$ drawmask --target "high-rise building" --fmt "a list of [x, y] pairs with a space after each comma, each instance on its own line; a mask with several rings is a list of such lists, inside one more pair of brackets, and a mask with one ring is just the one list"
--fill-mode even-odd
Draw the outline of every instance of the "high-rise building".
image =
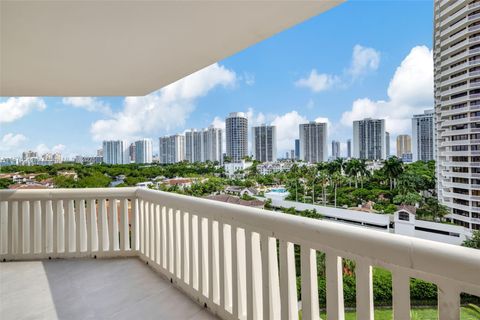
[[198, 131], [193, 128], [185, 133], [185, 160], [192, 162], [199, 162], [212, 161], [222, 162], [222, 130], [211, 126], [209, 128]]
[[348, 139], [347, 142], [347, 158], [351, 158], [352, 156], [352, 152], [351, 139]]
[[185, 136], [176, 134], [178, 135], [173, 135], [159, 138], [159, 162], [162, 164], [169, 164], [181, 162], [185, 160]]
[[385, 132], [385, 157], [387, 160], [390, 156], [390, 134], [389, 132]]
[[99, 149], [97, 149], [97, 156], [99, 157], [103, 157], [103, 149], [101, 148]]
[[298, 160], [300, 159], [300, 139], [295, 139], [295, 159]]
[[226, 119], [226, 151], [227, 155], [231, 160], [233, 162], [239, 162], [248, 155], [248, 120], [245, 114], [241, 112], [232, 112]]
[[202, 161], [207, 161], [223, 163], [223, 159], [222, 155], [223, 151], [222, 140], [223, 142], [222, 134], [222, 130], [211, 126], [203, 131], [204, 151], [204, 160]]
[[398, 135], [396, 139], [396, 153], [398, 158], [402, 158], [404, 154], [411, 154], [411, 139], [410, 135]]
[[[254, 159], [263, 162], [271, 162], [276, 161], [277, 157], [276, 134], [276, 127], [274, 126], [260, 125], [262, 126], [258, 126], [252, 127], [252, 141], [253, 155]], [[287, 160], [289, 157], [287, 154]]]
[[203, 135], [202, 131], [198, 131], [194, 129], [190, 129], [192, 130], [185, 132], [185, 160], [192, 163], [197, 162], [202, 162], [203, 160], [202, 158], [204, 146]]
[[325, 161], [327, 161], [328, 157], [327, 140], [327, 123], [311, 122], [307, 124], [299, 124], [300, 150], [300, 159], [307, 162], [314, 163]]
[[387, 158], [387, 149], [389, 149], [389, 140], [387, 137], [385, 130], [385, 119], [378, 119], [366, 118], [366, 119], [353, 122], [353, 157], [356, 158], [368, 160], [378, 160]]
[[295, 160], [295, 150], [291, 149], [293, 150], [290, 150], [290, 158], [291, 160]]
[[131, 143], [129, 147], [129, 151], [130, 161], [132, 162], [136, 162], [136, 145], [135, 143]]
[[111, 140], [109, 141], [103, 141], [103, 159], [104, 163], [109, 164], [127, 164], [130, 162], [128, 152], [128, 147], [126, 141], [120, 140]]
[[30, 150], [28, 151], [26, 151], [22, 153], [22, 160], [25, 160], [23, 161], [33, 158], [38, 158], [38, 153], [34, 151]]
[[480, 173], [480, 89], [477, 85], [480, 79], [480, 54], [477, 50], [480, 46], [480, 16], [478, 15], [479, 5], [478, 1], [434, 1], [434, 74], [436, 143], [437, 189], [440, 202], [450, 208], [450, 212], [447, 216], [453, 223], [472, 229], [480, 229], [480, 181], [478, 177]]
[[135, 144], [135, 162], [141, 164], [148, 163], [152, 163], [153, 159], [153, 147], [152, 140], [150, 139], [141, 139], [143, 140], [136, 141]]
[[340, 158], [340, 142], [335, 140], [332, 140], [332, 159], [335, 159]]
[[412, 152], [413, 156], [412, 160], [415, 161], [421, 160], [422, 161], [429, 161], [435, 159], [435, 146], [434, 109], [424, 111], [424, 114], [414, 115], [412, 119]]

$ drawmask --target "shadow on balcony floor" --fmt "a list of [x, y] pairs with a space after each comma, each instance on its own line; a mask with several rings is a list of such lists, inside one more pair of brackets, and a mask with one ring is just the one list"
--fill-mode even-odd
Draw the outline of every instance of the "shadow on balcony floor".
[[127, 259], [101, 259], [97, 260], [87, 259], [44, 261], [14, 262], [0, 263], [0, 319], [115, 319], [189, 319], [194, 320], [217, 319], [167, 282], [136, 258]]

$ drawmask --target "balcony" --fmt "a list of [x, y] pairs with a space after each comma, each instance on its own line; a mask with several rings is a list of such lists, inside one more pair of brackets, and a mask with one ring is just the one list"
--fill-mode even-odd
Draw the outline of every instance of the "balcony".
[[[114, 189], [36, 190], [1, 191], [1, 260], [7, 262], [0, 264], [3, 287], [1, 292], [2, 310], [16, 310], [14, 314], [3, 314], [2, 318], [55, 314], [70, 318], [105, 315], [117, 318], [150, 318], [160, 316], [185, 319], [210, 319], [215, 315], [222, 319], [298, 319], [296, 271], [300, 274], [302, 319], [319, 319], [316, 252], [324, 252], [326, 256], [326, 309], [329, 319], [344, 319], [342, 258], [356, 261], [357, 319], [373, 319], [372, 266], [379, 266], [392, 271], [394, 319], [410, 318], [409, 278], [420, 278], [437, 284], [439, 319], [459, 319], [460, 292], [480, 296], [480, 279], [478, 275], [480, 252], [471, 249], [371, 230], [327, 221], [311, 219], [207, 200], [139, 188], [119, 188]], [[300, 270], [296, 270], [294, 245], [300, 246]]]

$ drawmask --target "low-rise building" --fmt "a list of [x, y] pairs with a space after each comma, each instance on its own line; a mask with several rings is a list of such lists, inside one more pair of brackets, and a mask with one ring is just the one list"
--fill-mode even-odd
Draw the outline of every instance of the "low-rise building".
[[253, 188], [248, 188], [236, 186], [227, 186], [229, 187], [225, 188], [225, 193], [227, 194], [236, 195], [241, 197], [245, 195], [247, 195], [251, 197], [258, 195], [258, 193], [257, 189]]
[[224, 170], [226, 175], [230, 178], [237, 177], [239, 178], [244, 177], [244, 172], [247, 168], [251, 167], [253, 163], [251, 162], [247, 162], [244, 160], [239, 161], [241, 162], [224, 163]]
[[257, 165], [257, 171], [262, 175], [271, 174], [281, 172], [288, 171], [292, 168], [293, 164], [293, 162], [287, 161], [282, 161], [280, 162], [270, 162], [262, 163]]

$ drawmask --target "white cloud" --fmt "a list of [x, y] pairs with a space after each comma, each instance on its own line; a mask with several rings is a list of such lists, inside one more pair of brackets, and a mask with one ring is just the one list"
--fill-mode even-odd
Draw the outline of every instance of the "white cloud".
[[99, 141], [105, 139], [126, 139], [154, 133], [161, 131], [168, 132], [176, 128], [184, 126], [186, 120], [195, 108], [195, 100], [203, 96], [216, 87], [221, 86], [226, 87], [235, 85], [237, 77], [234, 72], [216, 63], [188, 76], [153, 93], [143, 97], [126, 97], [124, 101], [124, 109], [120, 112], [113, 114], [110, 119], [99, 120], [93, 123], [91, 127], [91, 131], [94, 140]]
[[255, 80], [255, 75], [253, 73], [245, 72], [244, 71], [243, 77], [246, 85], [247, 84], [248, 86], [252, 86], [255, 84], [256, 78]]
[[313, 69], [308, 77], [299, 79], [295, 82], [295, 86], [307, 88], [314, 92], [318, 92], [325, 91], [332, 88], [335, 85], [340, 82], [340, 78], [337, 76], [324, 73], [318, 73], [316, 69]]
[[27, 139], [23, 134], [6, 133], [1, 139], [0, 150], [1, 151], [10, 151], [15, 149], [22, 145]]
[[61, 153], [65, 151], [66, 147], [65, 145], [61, 144], [54, 145], [54, 146], [50, 148], [45, 144], [41, 143], [43, 144], [36, 145], [35, 150], [40, 156], [46, 153], [57, 153], [57, 152]]
[[277, 133], [277, 149], [279, 154], [283, 154], [287, 151], [294, 149], [294, 140], [298, 139], [299, 131], [299, 125], [303, 123], [308, 123], [307, 119], [294, 110], [290, 112], [280, 115], [275, 116], [271, 123], [277, 127], [276, 131]]
[[386, 119], [386, 128], [391, 134], [392, 140], [396, 134], [406, 133], [410, 133], [411, 129], [411, 116], [433, 106], [433, 60], [432, 51], [425, 46], [416, 46], [409, 53], [396, 70], [394, 75], [390, 82], [387, 93], [389, 98], [385, 101], [381, 100], [375, 101], [368, 98], [364, 98], [358, 99], [353, 102], [351, 110], [343, 113], [341, 119], [341, 123], [346, 126], [351, 127], [354, 120], [358, 120], [369, 117]]
[[96, 98], [92, 97], [66, 97], [62, 99], [62, 103], [76, 108], [81, 108], [86, 110], [90, 112], [100, 112], [106, 114], [111, 114], [112, 112], [110, 106], [102, 101]]
[[255, 110], [254, 112], [253, 108], [248, 108], [246, 115], [248, 119], [248, 124], [250, 127], [257, 126], [264, 124], [266, 124], [267, 118], [262, 112], [255, 114]]
[[5, 123], [12, 122], [25, 116], [32, 111], [37, 110], [41, 111], [45, 109], [46, 105], [43, 99], [35, 97], [21, 97], [17, 98], [13, 97], [9, 97], [6, 101], [0, 103], [0, 123]]
[[363, 75], [368, 72], [377, 70], [379, 66], [380, 62], [380, 53], [376, 50], [372, 48], [364, 47], [358, 44], [354, 46], [353, 51], [351, 65], [347, 73], [355, 78]]
[[316, 93], [334, 88], [335, 87], [344, 87], [357, 78], [370, 72], [378, 69], [380, 62], [380, 52], [372, 48], [364, 47], [358, 44], [353, 47], [352, 58], [349, 68], [343, 71], [341, 75], [322, 73], [318, 73], [316, 69], [312, 69], [308, 77], [301, 78], [295, 82], [296, 86], [310, 89], [312, 92]]
[[217, 116], [216, 116], [212, 122], [211, 125], [216, 128], [218, 128], [224, 130], [225, 130], [225, 120]]

